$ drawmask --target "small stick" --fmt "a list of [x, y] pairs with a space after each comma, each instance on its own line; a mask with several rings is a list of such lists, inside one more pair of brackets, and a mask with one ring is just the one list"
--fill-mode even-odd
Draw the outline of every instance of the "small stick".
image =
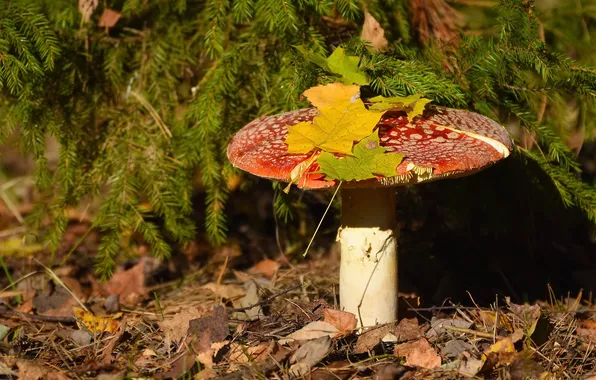
[[463, 328], [456, 327], [454, 326], [444, 325], [440, 327], [442, 327], [448, 330], [469, 334], [480, 337], [488, 339], [499, 338], [505, 338], [503, 337], [498, 335], [494, 336], [490, 333], [486, 333], [474, 330]]
[[4, 316], [21, 318], [22, 319], [27, 319], [35, 321], [44, 322], [55, 323], [74, 324], [76, 323], [76, 319], [72, 317], [48, 316], [37, 315], [18, 312], [13, 310], [10, 310], [3, 306], [0, 306], [0, 315]]
[[233, 308], [226, 310], [229, 312], [237, 312], [249, 310], [257, 306], [259, 306], [265, 304], [278, 297], [298, 288], [302, 286], [302, 282], [298, 284], [293, 286], [285, 289], [262, 300], [252, 305], [247, 306], [245, 307], [237, 308]]
[[416, 311], [421, 312], [430, 311], [453, 310], [458, 310], [456, 309], [465, 310], [490, 310], [490, 309], [475, 307], [469, 307], [459, 306], [453, 305], [455, 306], [436, 306], [424, 308], [415, 308], [411, 307], [406, 310], [411, 311]]

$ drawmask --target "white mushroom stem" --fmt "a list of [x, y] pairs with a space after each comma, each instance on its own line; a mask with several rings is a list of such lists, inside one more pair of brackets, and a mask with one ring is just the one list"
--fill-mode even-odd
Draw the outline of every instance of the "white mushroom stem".
[[341, 250], [340, 283], [340, 303], [343, 310], [355, 314], [360, 328], [395, 321], [397, 317], [398, 297], [398, 276], [397, 253], [398, 232], [395, 213], [396, 191], [394, 187], [381, 188], [341, 189], [342, 207], [341, 225], [337, 238], [340, 242]]

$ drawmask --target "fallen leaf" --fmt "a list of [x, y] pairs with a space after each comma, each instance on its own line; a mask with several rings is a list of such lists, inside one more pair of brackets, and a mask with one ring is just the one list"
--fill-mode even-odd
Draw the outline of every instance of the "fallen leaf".
[[179, 343], [187, 334], [190, 321], [201, 317], [203, 313], [194, 307], [189, 307], [177, 313], [170, 318], [159, 323], [161, 329], [165, 334], [165, 341], [166, 347], [169, 347], [172, 342]]
[[52, 371], [54, 372], [49, 372], [46, 377], [47, 380], [70, 380], [70, 378], [63, 373], [62, 372]]
[[301, 329], [294, 332], [279, 341], [280, 344], [285, 344], [292, 341], [306, 341], [320, 338], [326, 336], [334, 338], [342, 334], [334, 325], [327, 322], [321, 321], [315, 321], [308, 324]]
[[104, 302], [104, 306], [105, 310], [109, 313], [116, 313], [120, 311], [119, 295], [115, 294], [114, 294], [107, 297]]
[[210, 316], [194, 319], [189, 322], [188, 335], [194, 336], [195, 334], [199, 339], [199, 349], [205, 349], [210, 347], [212, 343], [223, 341], [229, 334], [228, 316], [223, 306], [215, 306]]
[[312, 87], [302, 93], [309, 101], [312, 105], [319, 109], [333, 106], [337, 103], [346, 102], [346, 101], [355, 100], [360, 91], [360, 86], [354, 85], [346, 85], [338, 82], [334, 82], [329, 84]]
[[361, 40], [370, 42], [373, 51], [382, 51], [386, 49], [388, 45], [384, 30], [379, 23], [369, 12], [365, 11], [364, 16], [364, 21], [362, 31], [360, 36]]
[[320, 168], [319, 172], [325, 174], [325, 179], [330, 180], [360, 181], [367, 179], [374, 178], [378, 176], [391, 177], [397, 174], [396, 169], [403, 159], [404, 155], [391, 153], [385, 154], [386, 148], [380, 146], [380, 140], [377, 132], [373, 132], [370, 136], [364, 138], [355, 145], [353, 149], [353, 156], [347, 156], [339, 158], [332, 154], [327, 152], [321, 152], [317, 161]]
[[27, 360], [17, 360], [18, 374], [18, 379], [23, 380], [33, 380], [44, 379], [49, 370], [35, 362]]
[[110, 28], [116, 25], [116, 24], [121, 17], [121, 13], [118, 12], [114, 10], [105, 8], [100, 18], [98, 25], [100, 27]]
[[225, 299], [234, 301], [235, 300], [245, 296], [247, 292], [240, 286], [231, 284], [229, 285], [213, 283], [209, 283], [201, 287], [207, 289], [214, 293], [218, 297]]
[[426, 332], [425, 337], [431, 341], [436, 339], [448, 330], [444, 326], [449, 326], [466, 329], [470, 328], [472, 326], [472, 322], [467, 321], [459, 319], [440, 319], [433, 317], [431, 320], [431, 325], [430, 329]]
[[509, 367], [509, 371], [510, 379], [513, 380], [546, 379], [550, 378], [548, 373], [541, 365], [529, 358], [518, 358], [511, 363]]
[[579, 327], [577, 327], [575, 332], [582, 340], [588, 343], [596, 343], [596, 330], [592, 329], [588, 329]]
[[371, 350], [380, 343], [383, 338], [389, 333], [393, 332], [395, 328], [394, 324], [390, 323], [390, 324], [381, 325], [367, 330], [358, 337], [354, 350], [355, 354], [361, 354], [367, 352]]
[[476, 313], [481, 322], [481, 323], [485, 324], [488, 328], [494, 327], [497, 316], [498, 315], [499, 322], [498, 327], [505, 328], [507, 331], [512, 332], [514, 331], [514, 327], [506, 314], [502, 312], [497, 313], [493, 311], [479, 310]]
[[268, 278], [272, 278], [277, 272], [282, 265], [276, 261], [270, 259], [266, 259], [259, 262], [252, 267], [248, 272], [261, 274]]
[[65, 329], [60, 329], [56, 331], [56, 335], [64, 340], [68, 340], [72, 342], [79, 347], [88, 345], [91, 341], [92, 335], [85, 329], [81, 330], [77, 330], [64, 328]]
[[485, 361], [483, 360], [472, 357], [469, 353], [465, 352], [461, 360], [459, 365], [458, 372], [462, 375], [468, 377], [473, 377], [477, 375], [480, 371], [484, 365]]
[[511, 302], [509, 297], [506, 297], [506, 302], [509, 308], [514, 315], [520, 320], [523, 330], [529, 338], [534, 332], [541, 315], [540, 305], [528, 305], [530, 304], [518, 305]]
[[422, 98], [420, 93], [403, 97], [387, 97], [379, 96], [368, 99], [372, 104], [368, 107], [372, 111], [376, 111], [385, 112], [391, 110], [397, 111], [401, 110], [406, 111], [408, 120], [411, 121], [417, 116], [422, 115], [427, 103], [428, 105], [432, 100], [426, 98]]
[[402, 378], [402, 375], [408, 370], [403, 366], [393, 362], [383, 365], [379, 366], [378, 369], [373, 378], [373, 380], [391, 380], [398, 379]]
[[125, 370], [120, 370], [122, 371], [118, 371], [111, 373], [102, 373], [97, 376], [97, 380], [122, 380], [125, 378], [126, 372]]
[[434, 349], [425, 338], [421, 338], [414, 342], [404, 343], [394, 346], [394, 356], [402, 356], [406, 358], [405, 365], [431, 369], [441, 366], [441, 359]]
[[0, 324], [0, 341], [4, 339], [8, 334], [10, 331], [10, 327]]
[[109, 295], [118, 295], [121, 303], [126, 304], [133, 305], [137, 303], [147, 294], [147, 290], [145, 286], [145, 264], [146, 258], [142, 257], [137, 264], [127, 270], [115, 273], [105, 286], [105, 289]]
[[10, 366], [0, 361], [0, 375], [5, 376], [12, 376], [16, 378], [18, 375], [18, 373], [17, 372], [12, 370]]
[[250, 281], [246, 283], [245, 282], [244, 286], [246, 294], [241, 298], [233, 302], [234, 307], [241, 308], [249, 307], [250, 306], [257, 305], [249, 309], [245, 310], [241, 312], [236, 312], [233, 317], [240, 320], [255, 320], [265, 317], [262, 308], [257, 304], [260, 300], [258, 292], [258, 287], [254, 281]]
[[248, 347], [244, 345], [237, 343], [232, 343], [230, 346], [230, 350], [228, 356], [229, 361], [239, 363], [257, 362], [261, 362], [267, 359], [271, 353], [275, 350], [278, 345], [275, 341], [271, 341], [268, 343], [263, 343], [256, 346], [252, 346]]
[[[216, 306], [213, 310], [212, 315], [196, 319], [190, 321], [188, 331], [189, 339], [195, 341], [194, 348], [195, 352], [198, 352], [197, 359], [210, 369], [213, 364], [213, 358], [221, 347], [228, 342], [224, 340], [229, 334], [228, 314], [222, 306]], [[196, 342], [194, 339], [196, 335]]]
[[309, 341], [300, 346], [290, 358], [290, 363], [293, 363], [289, 370], [290, 374], [297, 376], [303, 376], [310, 372], [311, 368], [324, 358], [329, 352], [333, 340], [328, 336], [323, 336]]
[[285, 141], [288, 146], [288, 153], [294, 154], [299, 153], [308, 153], [315, 148], [319, 148], [324, 151], [351, 155], [354, 141], [358, 141], [370, 135], [382, 116], [382, 113], [369, 111], [361, 100], [338, 102], [333, 106], [320, 109], [318, 115], [314, 117], [312, 123], [303, 122], [288, 127], [288, 134]]
[[395, 329], [394, 334], [397, 338], [399, 342], [416, 339], [424, 336], [424, 327], [420, 326], [416, 318], [403, 318], [398, 324]]
[[81, 14], [83, 22], [88, 22], [90, 19], [93, 13], [98, 6], [99, 0], [79, 0], [78, 3], [78, 10]]
[[461, 357], [464, 352], [473, 350], [474, 346], [467, 342], [463, 340], [459, 339], [453, 339], [445, 344], [441, 349], [441, 357], [453, 358], [452, 359]]
[[324, 309], [324, 321], [329, 323], [337, 328], [342, 335], [346, 335], [350, 333], [355, 329], [357, 325], [357, 321], [355, 315], [351, 313], [339, 310], [333, 309]]
[[485, 362], [492, 358], [494, 363], [494, 365], [506, 365], [511, 363], [516, 357], [516, 351], [513, 343], [510, 337], [507, 337], [502, 339], [491, 345], [488, 349], [483, 352], [482, 358]]
[[73, 309], [77, 324], [80, 329], [86, 329], [94, 334], [99, 333], [105, 332], [114, 333], [118, 328], [119, 322], [114, 319], [120, 316], [118, 315], [110, 316], [106, 317], [100, 316], [96, 316], [89, 312], [79, 307], [73, 307]]

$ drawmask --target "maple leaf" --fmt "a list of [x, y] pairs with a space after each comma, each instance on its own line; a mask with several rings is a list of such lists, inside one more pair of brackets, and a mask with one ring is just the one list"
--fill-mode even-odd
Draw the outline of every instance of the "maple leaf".
[[303, 56], [306, 59], [316, 64], [322, 68], [327, 71], [331, 71], [328, 64], [327, 59], [325, 56], [312, 52], [303, 47], [298, 45], [299, 46], [294, 46]]
[[344, 49], [340, 47], [336, 48], [332, 54], [328, 57], [312, 52], [301, 46], [294, 46], [303, 56], [306, 59], [314, 63], [326, 71], [342, 76], [346, 82], [353, 83], [360, 85], [365, 85], [369, 83], [364, 72], [358, 66], [360, 58], [357, 56], [347, 56]]
[[406, 110], [408, 119], [410, 122], [413, 118], [422, 114], [426, 105], [432, 100], [422, 97], [421, 93], [408, 96], [402, 97], [387, 97], [377, 96], [368, 100], [372, 103], [369, 107], [370, 110], [383, 112], [394, 109], [397, 110]]
[[360, 69], [358, 65], [360, 57], [354, 56], [347, 56], [344, 49], [338, 46], [334, 51], [327, 59], [328, 66], [331, 72], [342, 76], [352, 83], [363, 85], [369, 84], [365, 74]]
[[325, 85], [321, 85], [309, 88], [303, 94], [309, 101], [313, 105], [319, 109], [332, 106], [336, 103], [351, 100], [355, 100], [360, 90], [360, 86], [356, 85], [345, 85], [339, 82], [336, 82]]
[[313, 148], [319, 148], [324, 151], [340, 153], [351, 155], [354, 141], [358, 141], [370, 134], [381, 118], [382, 113], [368, 111], [362, 101], [359, 99], [355, 101], [346, 101], [336, 102], [334, 106], [319, 109], [319, 115], [315, 116], [312, 123], [304, 122], [289, 127], [287, 136], [285, 141], [288, 146], [288, 153], [293, 154], [309, 153]]
[[359, 180], [374, 178], [379, 175], [390, 177], [396, 175], [396, 169], [403, 159], [404, 155], [391, 153], [385, 154], [386, 148], [380, 146], [378, 133], [374, 133], [369, 136], [364, 138], [354, 146], [353, 156], [346, 156], [339, 159], [330, 153], [322, 152], [317, 161], [320, 167], [319, 172], [325, 174], [326, 179], [342, 180], [346, 181]]

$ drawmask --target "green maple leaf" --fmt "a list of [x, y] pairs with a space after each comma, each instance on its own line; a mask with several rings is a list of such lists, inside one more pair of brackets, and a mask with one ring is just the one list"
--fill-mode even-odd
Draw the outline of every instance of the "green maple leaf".
[[344, 49], [338, 46], [334, 51], [327, 59], [328, 66], [331, 72], [342, 76], [352, 83], [363, 85], [369, 84], [365, 74], [360, 69], [358, 65], [360, 57], [354, 56], [347, 56]]
[[396, 169], [403, 159], [404, 154], [385, 153], [386, 148], [380, 146], [380, 141], [377, 131], [369, 136], [364, 138], [353, 147], [353, 156], [347, 156], [339, 158], [330, 153], [322, 151], [317, 161], [320, 167], [319, 173], [325, 174], [327, 180], [341, 180], [346, 181], [371, 179], [379, 175], [389, 177], [396, 175]]
[[392, 109], [405, 110], [407, 109], [407, 116], [410, 121], [415, 117], [423, 114], [426, 105], [432, 100], [422, 97], [421, 93], [403, 97], [385, 97], [379, 96], [372, 98], [369, 100], [372, 104], [369, 106], [369, 110], [384, 112]]
[[347, 56], [344, 49], [340, 47], [336, 48], [332, 54], [328, 57], [309, 51], [304, 46], [294, 46], [307, 60], [314, 63], [326, 71], [342, 76], [344, 78], [344, 82], [350, 84], [366, 85], [369, 83], [364, 72], [358, 66], [360, 57], [356, 56]]

